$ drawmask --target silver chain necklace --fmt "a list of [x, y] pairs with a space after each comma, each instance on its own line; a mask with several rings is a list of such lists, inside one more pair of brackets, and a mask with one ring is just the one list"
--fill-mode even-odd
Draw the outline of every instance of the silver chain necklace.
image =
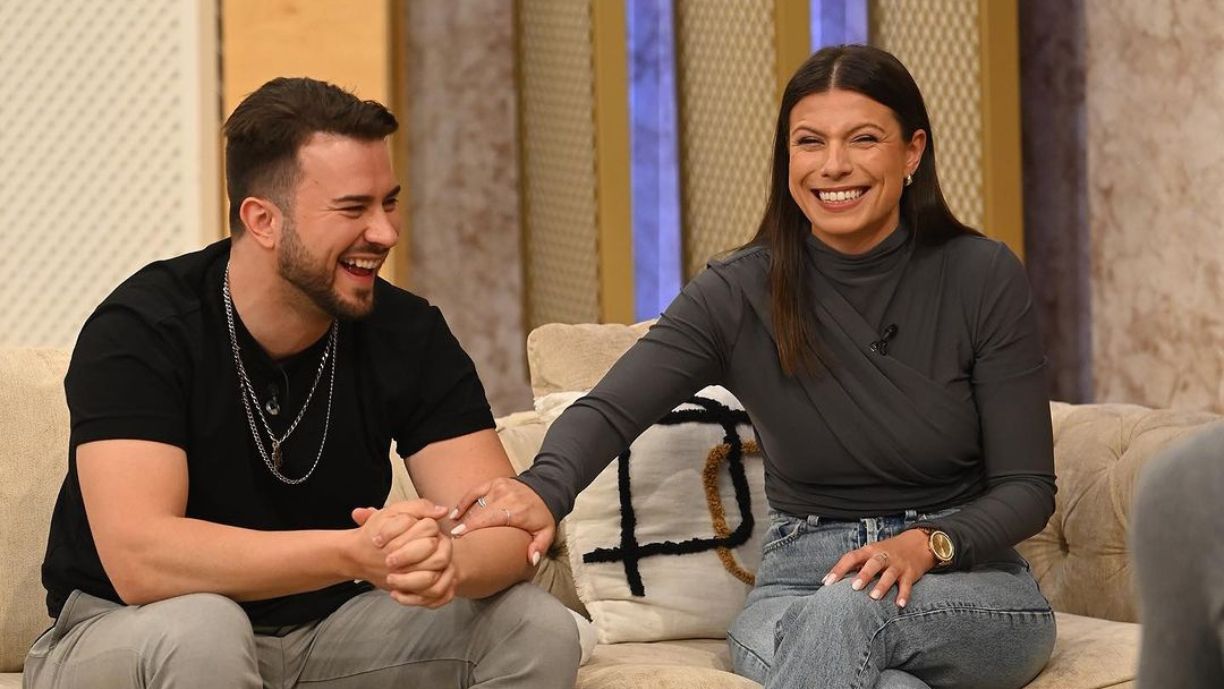
[[[299, 413], [282, 436], [277, 438], [267, 421], [241, 358], [234, 321], [234, 311], [229, 281], [229, 267], [227, 264], [222, 290], [230, 341], [235, 364], [239, 377], [239, 390], [252, 435], [264, 463], [275, 478], [288, 485], [298, 485], [309, 479], [319, 464], [328, 434], [334, 389], [338, 335], [338, 322], [333, 320], [329, 333], [329, 339], [322, 355], [315, 379]], [[315, 460], [305, 475], [295, 479], [285, 476], [280, 470], [283, 464], [282, 447], [304, 417], [329, 359], [331, 363], [329, 388], [323, 433]], [[257, 415], [268, 437], [271, 448], [271, 454], [265, 449], [262, 436], [257, 427], [255, 419]]]

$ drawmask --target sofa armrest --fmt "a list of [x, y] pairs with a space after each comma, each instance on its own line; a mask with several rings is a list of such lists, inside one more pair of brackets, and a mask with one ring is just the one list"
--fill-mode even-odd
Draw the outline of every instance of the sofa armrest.
[[1150, 409], [1134, 405], [1114, 404], [1071, 405], [1057, 402], [1051, 404], [1058, 492], [1055, 511], [1043, 531], [1017, 548], [1030, 563], [1043, 593], [1057, 611], [1127, 622], [1137, 621], [1136, 599], [1129, 555], [1129, 520], [1136, 479], [1144, 465], [1168, 446], [1222, 418], [1206, 412]]

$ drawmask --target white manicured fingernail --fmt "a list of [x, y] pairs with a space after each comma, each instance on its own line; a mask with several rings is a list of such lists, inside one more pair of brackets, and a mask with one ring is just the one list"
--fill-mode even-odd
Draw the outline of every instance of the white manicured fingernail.
[[539, 563], [541, 558], [541, 554], [537, 551], [532, 554], [531, 561], [533, 566], [537, 566]]
[[460, 536], [468, 530], [466, 524], [460, 524], [453, 528], [449, 533], [453, 536]]
[[861, 580], [855, 579], [852, 584], [852, 589], [857, 591], [864, 588], [864, 584]]
[[870, 593], [870, 597], [875, 600], [879, 600], [880, 599], [882, 594], [878, 591], [874, 591]]
[[448, 516], [449, 520], [455, 520], [458, 516], [459, 512], [457, 507], [452, 509]]
[[904, 599], [899, 599], [897, 602], [898, 607], [903, 608], [906, 606], [907, 601]]
[[831, 585], [835, 579], [835, 575], [831, 573], [826, 575], [822, 581], [822, 585], [827, 586]]

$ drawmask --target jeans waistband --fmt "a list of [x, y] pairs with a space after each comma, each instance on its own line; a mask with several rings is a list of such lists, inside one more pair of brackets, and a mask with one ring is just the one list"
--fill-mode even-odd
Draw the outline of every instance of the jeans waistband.
[[857, 518], [848, 518], [826, 517], [815, 515], [808, 515], [806, 519], [822, 524], [854, 524], [861, 523], [871, 520], [877, 521], [894, 520], [899, 520], [912, 521], [918, 519], [920, 513], [916, 510], [910, 509], [903, 512], [879, 515]]

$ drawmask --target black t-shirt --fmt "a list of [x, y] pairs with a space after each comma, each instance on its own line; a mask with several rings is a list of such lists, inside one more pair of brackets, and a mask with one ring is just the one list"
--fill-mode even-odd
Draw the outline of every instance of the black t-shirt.
[[[57, 616], [72, 589], [121, 602], [99, 559], [84, 507], [76, 467], [76, 447], [102, 439], [139, 439], [171, 444], [187, 452], [189, 487], [186, 516], [217, 523], [260, 530], [336, 529], [353, 528], [352, 508], [383, 505], [391, 485], [390, 446], [405, 458], [433, 442], [493, 427], [493, 418], [473, 364], [449, 330], [438, 308], [379, 279], [375, 288], [375, 308], [368, 318], [340, 323], [330, 425], [317, 468], [305, 483], [287, 486], [272, 475], [256, 447], [242, 402], [222, 297], [222, 282], [231, 247], [226, 239], [193, 253], [148, 265], [119, 286], [87, 320], [77, 342], [65, 382], [71, 422], [68, 472], [56, 502], [42, 574], [50, 615]], [[288, 359], [273, 363], [235, 315], [235, 327], [244, 365], [272, 429], [279, 437], [298, 414], [314, 382], [328, 336]], [[254, 625], [290, 625], [325, 617], [349, 598], [370, 588], [368, 584], [342, 583], [316, 591], [243, 604]], [[323, 434], [330, 380], [328, 365], [297, 429], [283, 446], [283, 475], [294, 478], [304, 475], [315, 461]]]

